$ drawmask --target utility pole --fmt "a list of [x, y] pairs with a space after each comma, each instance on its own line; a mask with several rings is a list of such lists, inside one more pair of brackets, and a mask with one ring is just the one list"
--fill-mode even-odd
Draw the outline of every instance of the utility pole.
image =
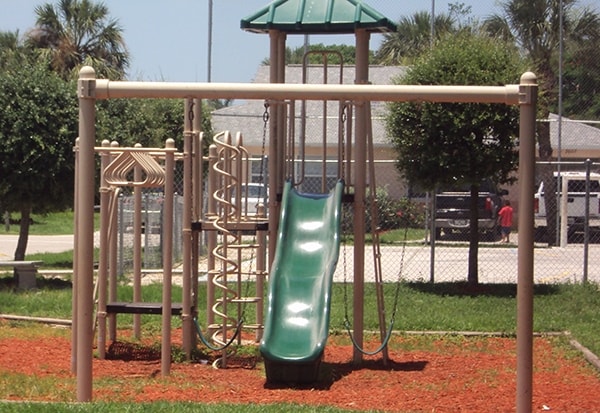
[[434, 42], [435, 32], [435, 0], [432, 0], [431, 5], [431, 11], [430, 32], [430, 45], [433, 49]]
[[207, 82], [209, 83], [211, 82], [212, 60], [212, 28], [213, 24], [212, 20], [213, 14], [213, 0], [208, 0], [208, 33], [207, 37], [208, 41], [207, 54], [208, 54], [207, 59]]

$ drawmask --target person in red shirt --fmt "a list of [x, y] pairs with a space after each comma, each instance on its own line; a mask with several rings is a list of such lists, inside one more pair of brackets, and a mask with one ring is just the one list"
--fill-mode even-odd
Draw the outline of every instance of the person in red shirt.
[[501, 228], [501, 233], [502, 237], [501, 242], [508, 243], [510, 234], [512, 228], [513, 214], [513, 209], [510, 204], [510, 200], [506, 200], [504, 206], [499, 210], [498, 215], [498, 222]]

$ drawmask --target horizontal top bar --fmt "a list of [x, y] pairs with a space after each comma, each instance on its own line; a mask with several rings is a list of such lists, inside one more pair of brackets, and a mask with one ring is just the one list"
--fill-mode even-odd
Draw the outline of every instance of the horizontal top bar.
[[190, 98], [213, 99], [262, 99], [283, 100], [287, 99], [310, 100], [390, 101], [401, 101], [456, 102], [501, 103], [510, 105], [519, 104], [519, 85], [493, 86], [459, 86], [371, 85], [309, 84], [256, 83], [212, 83], [111, 81], [103, 79], [95, 79], [95, 87], [89, 83], [92, 79], [80, 78], [80, 82], [89, 82], [79, 86], [79, 98], [111, 99], [116, 98]]

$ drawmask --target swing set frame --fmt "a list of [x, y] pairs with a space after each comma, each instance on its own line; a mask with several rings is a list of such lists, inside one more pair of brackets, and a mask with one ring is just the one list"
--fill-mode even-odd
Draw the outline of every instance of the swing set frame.
[[[92, 377], [94, 309], [93, 290], [94, 270], [93, 265], [94, 235], [93, 221], [95, 188], [93, 184], [95, 177], [95, 100], [114, 98], [151, 98], [194, 99], [327, 100], [352, 101], [356, 103], [355, 180], [355, 222], [364, 222], [365, 210], [363, 203], [365, 195], [366, 112], [359, 102], [378, 101], [405, 101], [501, 103], [520, 106], [519, 153], [519, 179], [520, 183], [519, 206], [518, 284], [517, 307], [517, 411], [529, 411], [531, 407], [533, 315], [533, 198], [527, 189], [534, 186], [535, 135], [537, 88], [537, 80], [533, 72], [523, 74], [519, 85], [494, 86], [413, 86], [403, 85], [383, 86], [362, 84], [352, 85], [201, 83], [133, 82], [96, 79], [94, 69], [85, 66], [80, 72], [77, 91], [79, 100], [79, 154], [76, 168], [75, 233], [74, 272], [76, 280], [74, 291], [73, 325], [76, 330], [73, 339], [78, 401], [90, 401], [92, 397]], [[362, 345], [362, 296], [364, 292], [364, 231], [360, 245], [355, 245], [355, 257], [361, 255], [359, 263], [355, 263], [354, 286], [354, 333], [358, 346]], [[355, 361], [361, 361], [361, 353], [355, 352]], [[269, 231], [276, 230], [275, 226], [269, 225]], [[270, 141], [270, 151], [274, 143]]]

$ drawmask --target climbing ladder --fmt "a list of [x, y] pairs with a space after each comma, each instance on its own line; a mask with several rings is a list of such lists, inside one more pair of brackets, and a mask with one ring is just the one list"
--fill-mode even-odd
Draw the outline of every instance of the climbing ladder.
[[[207, 328], [210, 338], [223, 352], [220, 366], [226, 366], [227, 348], [233, 335], [237, 335], [238, 343], [241, 343], [240, 326], [255, 331], [255, 340], [259, 341], [263, 328], [263, 292], [266, 273], [266, 232], [268, 228], [265, 205], [259, 205], [255, 212], [254, 206], [248, 205], [243, 196], [242, 185], [248, 183], [250, 175], [250, 157], [243, 145], [242, 135], [237, 133], [234, 140], [229, 132], [225, 131], [214, 136], [214, 144], [209, 147], [209, 172], [207, 206], [205, 217], [201, 224], [202, 230], [207, 232], [208, 255], [207, 272], [207, 289], [208, 301]], [[246, 323], [245, 317], [247, 305], [254, 305], [256, 322], [252, 324]], [[252, 294], [248, 287], [255, 284], [255, 290]]]

